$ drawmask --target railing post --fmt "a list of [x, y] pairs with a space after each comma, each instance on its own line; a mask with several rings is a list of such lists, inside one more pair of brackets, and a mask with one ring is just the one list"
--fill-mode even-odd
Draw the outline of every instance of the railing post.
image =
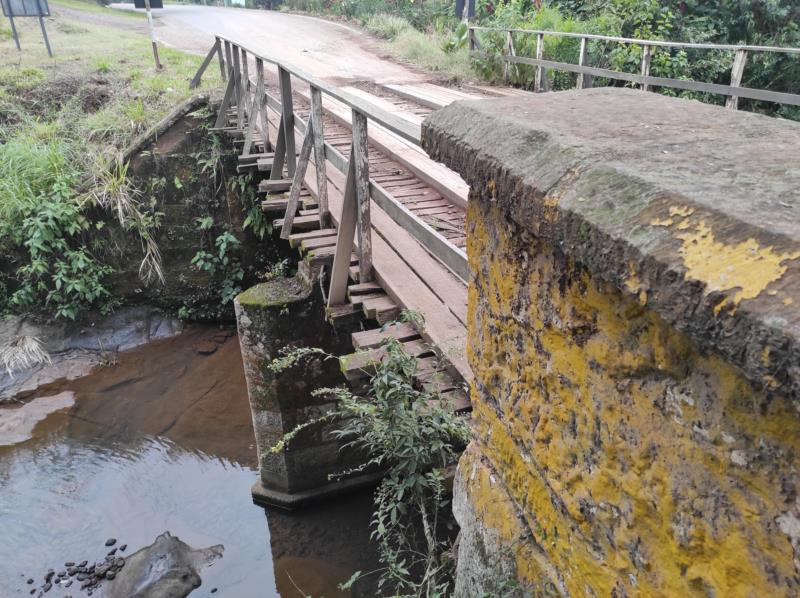
[[646, 79], [650, 74], [650, 67], [652, 55], [652, 47], [649, 45], [643, 45], [642, 49], [641, 70], [641, 75], [645, 80], [642, 81], [641, 88], [642, 91], [647, 91], [650, 89]]
[[224, 41], [225, 51], [225, 55], [226, 69], [228, 78], [232, 77], [233, 70], [232, 53], [231, 43], [228, 41]]
[[314, 149], [317, 189], [317, 198], [319, 209], [319, 220], [321, 229], [329, 225], [330, 218], [327, 189], [326, 163], [324, 141], [324, 135], [322, 101], [322, 94], [318, 88], [311, 86], [311, 114], [310, 123], [314, 132]]
[[354, 108], [352, 114], [353, 152], [350, 158], [354, 163], [355, 189], [356, 193], [359, 247], [359, 283], [370, 282], [372, 277], [371, 230], [370, 203], [368, 148], [367, 117]]
[[[746, 50], [736, 50], [732, 67], [731, 76], [731, 87], [740, 87], [748, 55]], [[731, 95], [726, 101], [726, 108], [734, 110], [738, 110], [738, 96]]]
[[[581, 38], [579, 56], [578, 66], [588, 66], [588, 39], [584, 37]], [[577, 89], [591, 88], [593, 85], [593, 78], [590, 74], [579, 73], [577, 80]]]
[[242, 96], [241, 81], [240, 58], [240, 51], [238, 46], [232, 45], [231, 49], [233, 61], [234, 95], [237, 112], [237, 121], [236, 126], [241, 129], [241, 112]]
[[255, 58], [256, 76], [256, 88], [251, 102], [249, 118], [242, 153], [242, 157], [251, 154], [254, 135], [257, 129], [257, 124], [260, 117], [264, 128], [262, 134], [262, 138], [267, 149], [269, 141], [268, 123], [266, 119], [266, 112], [264, 108], [264, 94], [263, 61], [257, 57]]
[[240, 47], [241, 57], [240, 61], [241, 83], [241, 103], [238, 105], [239, 127], [244, 129], [244, 123], [248, 113], [249, 91], [250, 88], [247, 52], [243, 47]]
[[[546, 91], [547, 84], [546, 81], [546, 70], [541, 65], [537, 65], [536, 69], [534, 85], [534, 91], [537, 92]], [[536, 60], [543, 60], [544, 40], [544, 33], [537, 33]]]
[[227, 78], [225, 64], [223, 54], [222, 43], [219, 38], [216, 38], [216, 47], [219, 64], [221, 79], [225, 82]]
[[510, 78], [510, 72], [512, 63], [508, 59], [508, 58], [516, 55], [513, 40], [512, 32], [507, 30], [506, 47], [506, 60], [505, 60], [503, 77], [505, 82], [508, 83]]
[[282, 106], [282, 120], [284, 136], [284, 143], [286, 154], [286, 163], [289, 176], [293, 178], [296, 168], [296, 155], [294, 129], [294, 118], [292, 94], [291, 77], [290, 72], [279, 66], [279, 74], [280, 90]]

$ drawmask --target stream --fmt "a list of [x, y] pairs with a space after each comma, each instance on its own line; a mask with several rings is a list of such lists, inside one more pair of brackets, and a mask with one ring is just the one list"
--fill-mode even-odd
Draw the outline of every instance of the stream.
[[[38, 388], [33, 399], [24, 406], [5, 405], [0, 410], [0, 596], [26, 596], [41, 586], [46, 571], [63, 569], [65, 561], [100, 560], [107, 554], [106, 538], [113, 538], [131, 554], [167, 530], [196, 549], [223, 543], [224, 557], [200, 573], [204, 583], [190, 597], [351, 596], [337, 587], [356, 571], [375, 568], [375, 548], [369, 541], [369, 521], [372, 509], [370, 492], [357, 493], [292, 513], [253, 505], [249, 490], [258, 477], [253, 432], [236, 330], [205, 326], [190, 326], [180, 335], [119, 354], [117, 361], [79, 380], [58, 382]], [[56, 585], [45, 596], [85, 596], [76, 586], [66, 590]], [[372, 589], [353, 590], [352, 596], [372, 596]], [[103, 596], [102, 585], [93, 596]]]

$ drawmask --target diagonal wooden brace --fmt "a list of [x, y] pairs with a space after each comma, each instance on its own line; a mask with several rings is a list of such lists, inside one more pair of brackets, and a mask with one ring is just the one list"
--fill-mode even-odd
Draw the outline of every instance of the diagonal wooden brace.
[[314, 144], [314, 129], [312, 123], [309, 122], [301, 149], [298, 163], [293, 178], [292, 184], [284, 218], [284, 223], [281, 231], [280, 238], [284, 239], [288, 239], [292, 231], [292, 226], [297, 209], [305, 175], [310, 159], [311, 154]]
[[[355, 162], [352, 158], [349, 162], [342, 204], [342, 211], [337, 233], [337, 238], [328, 296], [328, 307], [340, 305], [346, 302], [350, 262], [351, 258], [357, 224], [357, 204], [355, 178]], [[351, 144], [351, 157], [353, 154], [353, 148]]]
[[234, 92], [235, 83], [233, 77], [229, 77], [225, 92], [219, 110], [215, 124], [215, 128], [219, 129], [225, 127], [227, 124], [227, 111], [230, 106], [232, 97]]

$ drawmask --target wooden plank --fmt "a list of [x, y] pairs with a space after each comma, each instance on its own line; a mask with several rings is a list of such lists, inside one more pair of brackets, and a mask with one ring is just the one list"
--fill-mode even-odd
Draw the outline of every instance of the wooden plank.
[[[340, 357], [340, 364], [341, 370], [347, 380], [351, 382], [367, 378], [375, 374], [377, 365], [388, 355], [388, 350], [384, 347], [380, 347], [368, 350], [361, 350], [346, 356]], [[416, 357], [433, 353], [431, 349], [427, 344], [420, 340], [412, 340], [401, 344], [403, 349], [411, 355]]]
[[[643, 80], [641, 86], [641, 90], [648, 91], [649, 87], [647, 80], [649, 76], [652, 56], [652, 47], [648, 45], [644, 45], [642, 48], [641, 69], [641, 73]], [[537, 58], [541, 58], [539, 55]]]
[[[350, 302], [357, 308], [361, 307], [365, 301], [383, 298], [387, 297], [386, 293], [384, 292], [382, 288], [379, 288], [377, 292], [367, 293], [353, 296], [349, 298]], [[355, 284], [350, 286], [356, 286]]]
[[263, 67], [257, 58], [256, 64], [257, 76], [255, 95], [254, 93], [250, 110], [251, 117], [249, 119], [244, 141], [242, 155], [246, 155], [250, 154], [252, 147], [258, 119], [262, 108], [264, 92]]
[[[315, 214], [311, 216], [299, 216], [294, 219], [293, 228], [297, 230], [314, 230], [319, 228], [318, 218]], [[283, 219], [281, 218], [273, 221], [273, 229], [279, 229], [283, 227]]]
[[387, 296], [373, 298], [367, 299], [362, 302], [362, 308], [368, 318], [374, 319], [381, 324], [389, 322], [397, 318], [400, 313], [400, 308], [391, 298]]
[[[731, 87], [740, 87], [743, 76], [744, 69], [746, 64], [748, 55], [746, 50], [737, 50], [734, 57], [734, 60], [731, 72]], [[726, 108], [734, 110], [738, 110], [738, 96], [730, 95], [726, 102]]]
[[365, 349], [377, 347], [385, 342], [387, 339], [392, 338], [402, 342], [420, 337], [419, 332], [409, 323], [403, 322], [389, 325], [376, 329], [353, 333], [351, 337], [354, 348], [361, 349]]
[[215, 41], [198, 70], [191, 81], [189, 87], [191, 89], [197, 88], [201, 82], [202, 76], [214, 57], [217, 53], [219, 48], [219, 40], [215, 40]]
[[[426, 183], [445, 197], [466, 209], [469, 187], [458, 174], [443, 165], [432, 160], [421, 148], [409, 143], [387, 130], [383, 129], [377, 125], [369, 127], [369, 141], [376, 149]], [[340, 103], [334, 100], [326, 101], [324, 109], [335, 121], [346, 127], [351, 127], [352, 117], [350, 111]]]
[[262, 212], [276, 215], [285, 213], [287, 202], [288, 204], [288, 199], [284, 197], [278, 197], [274, 198], [270, 198], [261, 202]]
[[800, 94], [784, 93], [744, 87], [738, 87], [694, 81], [648, 76], [645, 80], [640, 73], [628, 73], [602, 68], [581, 66], [565, 63], [516, 56], [505, 58], [518, 63], [536, 65], [540, 64], [550, 69], [581, 73], [587, 73], [595, 76], [660, 87], [665, 87], [730, 96], [736, 95], [737, 97], [800, 106]]
[[[347, 280], [350, 268], [349, 262], [346, 258], [350, 255], [353, 249], [353, 244], [357, 223], [357, 201], [355, 187], [355, 161], [350, 159], [347, 173], [345, 187], [342, 194], [341, 210], [338, 225], [338, 235], [335, 255], [331, 275], [331, 279], [328, 298], [328, 306], [338, 305], [345, 302], [346, 296]], [[330, 187], [328, 191], [330, 197]]]
[[225, 61], [224, 62], [222, 44], [218, 38], [216, 38], [216, 44], [221, 80], [226, 81], [227, 77]]
[[368, 282], [372, 280], [372, 268], [371, 239], [372, 231], [370, 215], [370, 194], [367, 117], [353, 108], [352, 116], [353, 130], [353, 148], [350, 162], [354, 164], [354, 174], [357, 214], [357, 225], [359, 253], [359, 282]]
[[[588, 40], [586, 37], [582, 37], [580, 43], [578, 66], [583, 66], [588, 65]], [[591, 88], [593, 85], [593, 76], [586, 74], [579, 74], [578, 76], [576, 85], [577, 89]]]
[[313, 143], [314, 130], [313, 126], [309, 126], [306, 131], [296, 169], [293, 175], [290, 192], [289, 199], [284, 217], [285, 225], [280, 234], [280, 238], [287, 240], [291, 231], [291, 226], [297, 210], [304, 177], [309, 163], [314, 142]]
[[268, 179], [260, 181], [259, 185], [259, 192], [264, 193], [275, 193], [289, 191], [292, 185], [292, 179]]
[[227, 115], [227, 110], [230, 105], [234, 91], [235, 82], [231, 76], [227, 83], [222, 102], [220, 106], [214, 128], [218, 130], [225, 128]]
[[372, 282], [368, 282], [359, 284], [351, 285], [347, 288], [348, 298], [351, 298], [356, 295], [373, 294], [371, 293], [383, 292], [383, 290], [378, 283]]
[[342, 88], [351, 94], [360, 97], [374, 105], [379, 107], [388, 113], [396, 114], [400, 118], [404, 119], [418, 126], [422, 125], [423, 117], [402, 109], [396, 105], [385, 99], [355, 87], [348, 86]]
[[286, 163], [288, 172], [290, 176], [294, 175], [296, 167], [296, 160], [295, 139], [294, 132], [295, 118], [293, 108], [291, 79], [291, 75], [289, 71], [279, 66], [279, 74], [280, 90], [282, 109], [282, 118], [286, 156]]
[[288, 240], [291, 247], [295, 248], [299, 246], [301, 242], [306, 240], [336, 235], [336, 230], [332, 228], [327, 228], [318, 230], [301, 233], [295, 233], [289, 236]]
[[324, 139], [322, 100], [321, 90], [311, 85], [310, 90], [311, 109], [309, 118], [314, 136], [314, 146], [315, 166], [318, 194], [317, 199], [320, 211], [319, 217], [321, 227], [327, 226], [330, 221], [330, 214], [327, 196], [327, 184]]
[[323, 247], [332, 247], [336, 245], [336, 234], [322, 237], [304, 240], [300, 243], [300, 247], [303, 252]]

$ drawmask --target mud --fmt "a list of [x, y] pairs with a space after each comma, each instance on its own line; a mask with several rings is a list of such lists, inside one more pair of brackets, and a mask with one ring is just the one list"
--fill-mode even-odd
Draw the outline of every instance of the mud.
[[[374, 588], [361, 587], [348, 594], [336, 588], [357, 570], [373, 570], [376, 562], [374, 547], [369, 543], [370, 493], [344, 497], [329, 505], [322, 505], [290, 514], [253, 506], [249, 489], [258, 477], [253, 434], [237, 337], [234, 330], [194, 326], [178, 336], [120, 354], [116, 365], [101, 367], [86, 378], [50, 384], [37, 390], [36, 397], [74, 391], [75, 405], [49, 415], [33, 427], [32, 438], [0, 449], [0, 525], [4, 540], [0, 545], [0, 596], [28, 595], [27, 579], [60, 567], [77, 554], [88, 560], [102, 560], [108, 551], [102, 543], [113, 536], [128, 544], [128, 554], [137, 551], [168, 530], [191, 547], [225, 545], [225, 557], [200, 573], [203, 585], [190, 595], [209, 596], [211, 588], [219, 588], [213, 596], [297, 596], [299, 586], [306, 595], [345, 596], [375, 596]], [[55, 587], [46, 595], [65, 596], [70, 591]], [[92, 595], [105, 596], [102, 587]]]

